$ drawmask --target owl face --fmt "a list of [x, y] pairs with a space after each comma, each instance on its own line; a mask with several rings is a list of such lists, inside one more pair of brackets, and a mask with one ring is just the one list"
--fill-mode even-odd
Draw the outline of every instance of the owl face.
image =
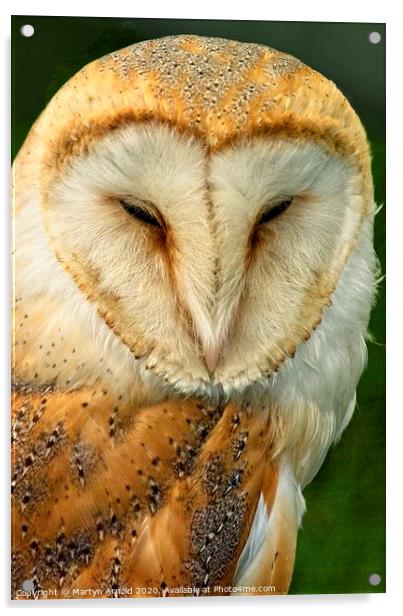
[[201, 139], [160, 122], [150, 121], [123, 126], [91, 144], [86, 155], [73, 158], [58, 179], [49, 186], [45, 215], [47, 230], [57, 255], [90, 301], [95, 302], [101, 317], [125, 343], [141, 366], [167, 381], [208, 383], [218, 387], [245, 386], [253, 381], [266, 379], [303, 344], [319, 321], [322, 304], [328, 290], [334, 257], [342, 250], [346, 217], [358, 217], [363, 202], [355, 190], [356, 169], [343, 156], [328, 152], [324, 146], [311, 140], [277, 136], [241, 137], [218, 151], [211, 153]]
[[[16, 233], [18, 237], [16, 289], [23, 332], [28, 331], [25, 315], [34, 323], [20, 343], [17, 378], [67, 388], [103, 383], [130, 399], [136, 396], [149, 402], [167, 394], [205, 395], [219, 400], [223, 394], [236, 395], [257, 383], [273, 389], [291, 366], [298, 393], [317, 376], [299, 376], [330, 357], [330, 345], [335, 353], [328, 373], [355, 361], [350, 351], [352, 333], [358, 350], [368, 321], [373, 267], [371, 232], [374, 205], [368, 145], [365, 132], [355, 112], [334, 84], [296, 59], [268, 47], [216, 38], [182, 35], [138, 43], [88, 64], [61, 88], [35, 123], [16, 162]], [[344, 297], [332, 308], [336, 288], [354, 254], [353, 280], [367, 282], [350, 284], [363, 299]], [[354, 329], [344, 320], [358, 305]], [[69, 358], [80, 347], [80, 363], [70, 364]], [[333, 325], [320, 323], [328, 313]], [[312, 388], [302, 396], [312, 400]], [[49, 311], [50, 319], [43, 320], [43, 310]]]

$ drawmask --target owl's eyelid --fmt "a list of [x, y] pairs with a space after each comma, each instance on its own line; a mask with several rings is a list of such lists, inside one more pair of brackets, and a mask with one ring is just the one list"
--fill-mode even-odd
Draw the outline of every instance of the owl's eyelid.
[[163, 227], [163, 221], [161, 215], [157, 212], [155, 207], [141, 200], [128, 197], [119, 197], [119, 202], [128, 213], [146, 224]]
[[270, 201], [270, 203], [265, 206], [258, 217], [257, 224], [262, 224], [266, 223], [280, 215], [284, 212], [290, 207], [294, 200], [293, 196], [287, 195], [289, 196], [278, 197], [275, 199]]

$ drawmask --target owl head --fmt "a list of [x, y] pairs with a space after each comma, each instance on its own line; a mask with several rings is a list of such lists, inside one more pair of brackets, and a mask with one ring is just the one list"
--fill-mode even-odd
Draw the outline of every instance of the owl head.
[[[147, 379], [147, 374], [182, 393], [209, 391], [239, 392], [252, 383], [266, 383], [292, 361], [296, 361], [314, 334], [320, 337], [321, 322], [332, 311], [335, 291], [354, 254], [361, 250], [358, 268], [363, 269], [368, 255], [374, 208], [369, 149], [363, 126], [346, 99], [332, 82], [291, 56], [261, 45], [185, 34], [142, 42], [108, 55], [84, 67], [58, 91], [32, 129], [16, 166], [20, 186], [31, 185], [38, 200], [42, 231], [63, 275], [40, 281], [55, 296], [69, 285], [67, 293], [77, 293], [94, 312], [87, 345], [99, 328], [123, 348], [134, 375]], [[366, 327], [370, 301], [346, 298], [337, 308], [347, 333], [349, 315]], [[23, 221], [27, 239], [33, 221]]]

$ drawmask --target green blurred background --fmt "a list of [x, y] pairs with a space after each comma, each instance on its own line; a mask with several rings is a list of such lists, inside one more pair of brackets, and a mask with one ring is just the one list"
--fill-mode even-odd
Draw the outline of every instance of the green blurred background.
[[[372, 149], [376, 200], [378, 205], [385, 203], [385, 24], [283, 22], [115, 18], [91, 18], [12, 16], [12, 156], [17, 153], [32, 123], [52, 96], [67, 79], [86, 63], [111, 51], [142, 40], [173, 34], [190, 33], [261, 43], [291, 53], [335, 82], [359, 114], [367, 130]], [[307, 510], [299, 535], [295, 572], [290, 592], [294, 594], [385, 592], [385, 290], [383, 281], [379, 288], [377, 304], [372, 314], [370, 328], [374, 341], [369, 343], [369, 362], [358, 389], [358, 408], [340, 443], [331, 450], [321, 470], [313, 482], [305, 491]], [[376, 216], [375, 229], [376, 250], [385, 272], [385, 208]], [[32, 38], [21, 36], [20, 27], [29, 23], [36, 29]], [[374, 31], [381, 33], [381, 42], [376, 45], [369, 43], [368, 34]], [[378, 586], [370, 586], [369, 579], [370, 574], [379, 574], [381, 581]]]

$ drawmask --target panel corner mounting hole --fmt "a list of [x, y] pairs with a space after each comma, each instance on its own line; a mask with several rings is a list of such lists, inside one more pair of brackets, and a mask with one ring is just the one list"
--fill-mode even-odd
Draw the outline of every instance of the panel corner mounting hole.
[[381, 577], [379, 574], [375, 573], [374, 573], [369, 576], [369, 581], [370, 585], [374, 586], [378, 586], [379, 585], [381, 581]]
[[369, 42], [375, 45], [380, 43], [380, 42], [382, 38], [380, 33], [376, 31], [372, 31], [368, 36]]
[[33, 36], [35, 31], [33, 26], [30, 24], [23, 24], [25, 25], [21, 26], [20, 31], [21, 35], [27, 38], [29, 38]]
[[22, 588], [25, 592], [32, 592], [34, 589], [34, 584], [33, 580], [27, 579], [23, 581]]

